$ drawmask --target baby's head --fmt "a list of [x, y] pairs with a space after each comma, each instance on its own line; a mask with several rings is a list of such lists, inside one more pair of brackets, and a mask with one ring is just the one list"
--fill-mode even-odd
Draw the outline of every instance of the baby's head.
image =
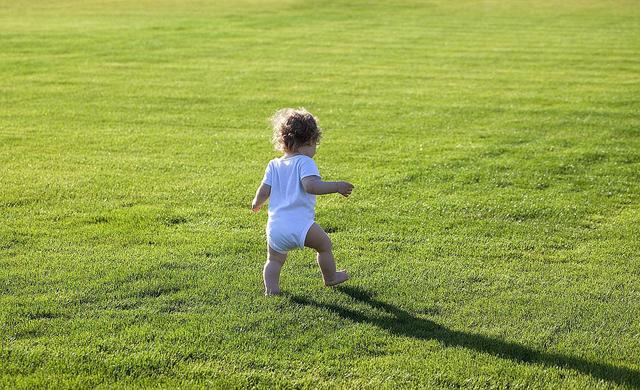
[[315, 151], [315, 145], [320, 142], [321, 135], [321, 131], [314, 116], [303, 108], [295, 109], [289, 108], [285, 108], [277, 111], [271, 119], [273, 127], [273, 144], [276, 149], [285, 153], [294, 153], [301, 152], [305, 154], [311, 153], [311, 158]]

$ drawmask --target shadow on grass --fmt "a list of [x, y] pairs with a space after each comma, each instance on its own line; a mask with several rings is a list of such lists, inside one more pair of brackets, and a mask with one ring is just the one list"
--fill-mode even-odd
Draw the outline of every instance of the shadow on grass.
[[351, 287], [337, 287], [338, 290], [348, 295], [354, 299], [391, 315], [383, 317], [366, 315], [354, 310], [337, 305], [321, 303], [297, 296], [288, 294], [292, 302], [326, 309], [345, 319], [361, 323], [369, 323], [397, 335], [410, 337], [422, 340], [436, 340], [448, 347], [461, 347], [515, 361], [527, 363], [535, 363], [574, 370], [591, 376], [595, 378], [640, 389], [640, 371], [606, 364], [593, 362], [583, 359], [554, 353], [535, 350], [518, 344], [481, 335], [448, 329], [432, 321], [415, 317], [410, 313], [390, 304], [374, 299], [369, 292], [359, 288]]

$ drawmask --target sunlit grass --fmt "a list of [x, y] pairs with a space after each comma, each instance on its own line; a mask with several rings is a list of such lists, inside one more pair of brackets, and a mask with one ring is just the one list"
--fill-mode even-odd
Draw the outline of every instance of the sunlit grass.
[[[210, 2], [41, 1], [7, 3], [0, 6], [0, 366], [0, 387], [200, 386], [453, 387], [640, 387], [640, 264], [640, 76], [640, 7], [632, 1], [388, 2]], [[330, 232], [339, 264], [354, 276], [344, 289], [324, 289], [311, 251], [292, 252], [282, 276], [283, 297], [264, 298], [260, 273], [265, 255], [265, 212], [253, 216], [248, 207], [268, 161], [274, 157], [267, 119], [277, 108], [304, 106], [318, 117], [325, 132], [316, 160], [324, 179], [351, 181], [357, 186], [351, 198], [319, 197], [316, 221]]]

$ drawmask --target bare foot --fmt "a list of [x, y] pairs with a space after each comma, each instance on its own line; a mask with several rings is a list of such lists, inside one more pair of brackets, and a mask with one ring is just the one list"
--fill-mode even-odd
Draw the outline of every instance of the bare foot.
[[265, 296], [269, 296], [280, 295], [281, 291], [279, 290], [265, 290]]
[[350, 278], [348, 274], [345, 270], [341, 270], [336, 272], [335, 277], [333, 280], [325, 280], [324, 284], [326, 285], [324, 286], [334, 286], [342, 283], [346, 281]]

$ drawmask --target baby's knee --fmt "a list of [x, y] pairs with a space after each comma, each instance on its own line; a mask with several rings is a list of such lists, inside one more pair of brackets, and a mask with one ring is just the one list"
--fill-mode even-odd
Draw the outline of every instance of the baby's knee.
[[284, 264], [285, 258], [284, 258], [280, 256], [269, 254], [267, 258], [267, 263], [272, 262], [277, 264], [282, 265]]
[[332, 251], [332, 244], [331, 240], [327, 237], [326, 240], [322, 240], [321, 244], [315, 249], [319, 252], [325, 252]]

